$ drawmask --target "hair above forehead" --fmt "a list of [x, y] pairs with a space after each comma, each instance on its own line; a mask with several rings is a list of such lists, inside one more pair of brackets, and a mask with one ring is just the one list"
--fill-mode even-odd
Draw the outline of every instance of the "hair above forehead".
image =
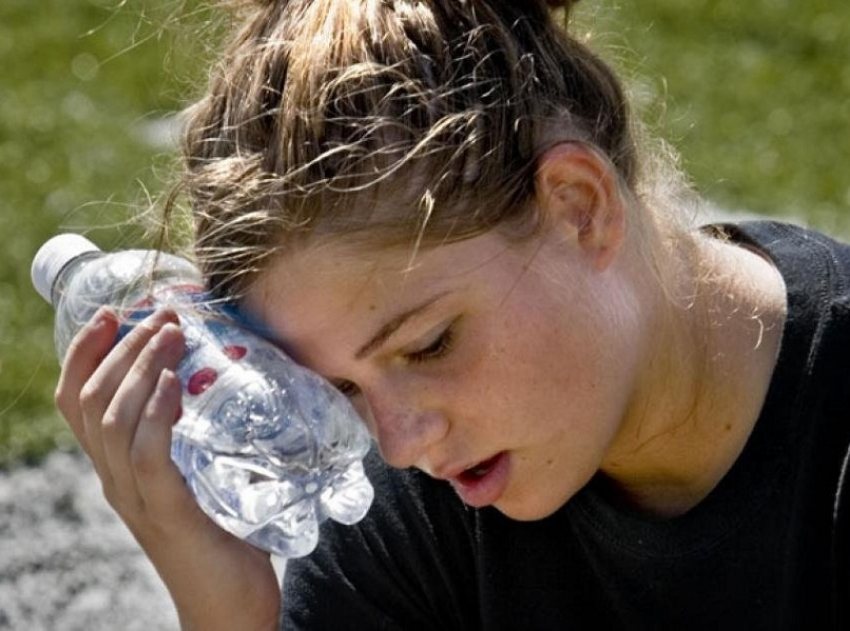
[[466, 238], [498, 226], [534, 223], [529, 207], [536, 158], [553, 142], [573, 139], [592, 143], [613, 162], [625, 183], [633, 185], [636, 167], [626, 107], [619, 84], [606, 65], [553, 24], [544, 0], [292, 0], [259, 3], [231, 44], [203, 99], [192, 110], [185, 137], [186, 186], [195, 215], [196, 254], [214, 292], [224, 295], [236, 294], [278, 248], [314, 238], [343, 238], [386, 245], [438, 242]]

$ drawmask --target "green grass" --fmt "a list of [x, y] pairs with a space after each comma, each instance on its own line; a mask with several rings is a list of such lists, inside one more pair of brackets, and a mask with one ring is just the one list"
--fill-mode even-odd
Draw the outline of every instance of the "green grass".
[[[167, 184], [170, 152], [143, 139], [150, 123], [174, 113], [191, 94], [191, 77], [201, 75], [206, 44], [192, 27], [204, 14], [176, 19], [171, 14], [202, 3], [179, 0], [120, 2], [113, 0], [42, 0], [36, 9], [29, 0], [1, 0], [0, 17], [0, 232], [4, 240], [0, 253], [0, 464], [36, 460], [48, 450], [73, 442], [51, 403], [59, 368], [52, 349], [52, 310], [30, 289], [29, 263], [40, 242], [60, 230], [85, 231], [106, 248], [138, 243], [142, 231], [127, 221]], [[794, 217], [839, 234], [850, 235], [850, 179], [846, 175], [850, 157], [850, 12], [850, 3], [820, 0], [801, 3], [788, 0], [713, 0], [633, 2], [582, 0], [576, 31], [593, 33], [594, 46], [630, 76], [630, 90], [655, 129], [680, 149], [684, 164], [702, 193], [723, 207]]]
[[53, 350], [51, 308], [34, 293], [29, 280], [29, 263], [38, 246], [51, 235], [63, 230], [84, 231], [106, 248], [140, 241], [141, 229], [130, 222], [136, 209], [145, 207], [147, 195], [163, 189], [171, 152], [147, 141], [153, 123], [179, 109], [190, 67], [190, 39], [181, 40], [165, 3], [127, 3], [126, 7], [107, 0], [43, 0], [36, 9], [29, 0], [3, 0], [0, 4], [0, 231], [4, 244], [0, 248], [0, 464], [36, 458], [54, 446], [70, 444], [71, 436], [53, 410], [52, 394], [58, 374], [58, 363]]
[[660, 126], [660, 132], [680, 150], [685, 168], [707, 198], [725, 207], [775, 215], [786, 215], [844, 235], [850, 234], [850, 90], [850, 4], [836, 0], [793, 2], [789, 0], [712, 0], [633, 2], [586, 0], [578, 5], [585, 20], [579, 28], [597, 33], [627, 73], [638, 76], [634, 83], [637, 100]]

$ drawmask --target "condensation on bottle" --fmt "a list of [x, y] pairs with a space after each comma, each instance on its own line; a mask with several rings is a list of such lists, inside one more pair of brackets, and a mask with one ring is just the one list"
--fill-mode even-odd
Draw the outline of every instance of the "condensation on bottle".
[[366, 514], [373, 498], [373, 489], [365, 475], [362, 461], [370, 447], [369, 433], [345, 397], [318, 375], [295, 363], [274, 345], [253, 332], [207, 297], [198, 271], [187, 259], [154, 250], [126, 250], [106, 254], [81, 235], [63, 234], [46, 241], [33, 260], [32, 277], [36, 289], [56, 310], [55, 338], [58, 355], [62, 360], [74, 335], [87, 323], [101, 305], [110, 305], [120, 317], [125, 331], [158, 306], [167, 306], [177, 312], [186, 343], [186, 352], [176, 371], [182, 385], [182, 416], [174, 427], [171, 456], [204, 512], [224, 529], [258, 547], [287, 559], [308, 555], [318, 543], [319, 524], [329, 518], [344, 524], [354, 524]]

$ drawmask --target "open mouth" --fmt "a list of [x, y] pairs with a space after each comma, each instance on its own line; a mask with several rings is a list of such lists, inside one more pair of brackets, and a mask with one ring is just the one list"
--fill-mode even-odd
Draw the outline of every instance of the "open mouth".
[[484, 477], [493, 467], [502, 454], [496, 454], [496, 455], [465, 470], [458, 476], [459, 480], [463, 483], [472, 483]]
[[510, 466], [510, 458], [508, 452], [501, 452], [466, 469], [449, 481], [451, 485], [465, 503], [473, 507], [482, 507], [495, 503], [504, 492], [508, 485]]

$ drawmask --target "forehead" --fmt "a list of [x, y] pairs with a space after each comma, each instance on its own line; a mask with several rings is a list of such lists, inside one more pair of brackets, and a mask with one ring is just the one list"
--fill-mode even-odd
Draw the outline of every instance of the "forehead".
[[410, 249], [366, 249], [337, 243], [316, 245], [279, 255], [257, 279], [245, 294], [243, 308], [270, 327], [280, 342], [292, 352], [332, 340], [340, 341], [347, 331], [365, 331], [380, 325], [382, 321], [439, 293], [465, 291], [485, 276], [508, 288], [513, 284], [509, 278], [500, 283], [498, 276], [508, 276], [523, 266], [515, 262], [524, 255], [495, 232], [459, 242], [430, 248], [413, 255]]

